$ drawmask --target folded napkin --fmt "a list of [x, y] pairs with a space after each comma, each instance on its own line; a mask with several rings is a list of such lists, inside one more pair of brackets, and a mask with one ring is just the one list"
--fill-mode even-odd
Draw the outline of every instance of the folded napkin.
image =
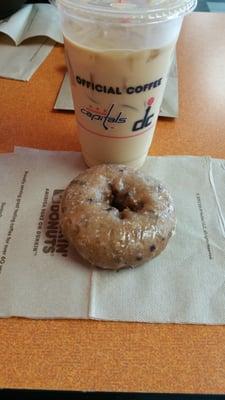
[[116, 272], [92, 268], [72, 249], [61, 235], [58, 222], [60, 199], [63, 189], [85, 166], [79, 153], [65, 152], [55, 152], [21, 149], [16, 149], [16, 154], [0, 154], [0, 183], [2, 189], [0, 193], [0, 313], [1, 317], [22, 316], [33, 318], [88, 318], [123, 321], [221, 324], [225, 324], [225, 293], [224, 289], [225, 273], [225, 161], [208, 157], [149, 157], [142, 169], [147, 174], [157, 177], [168, 187], [175, 201], [178, 222], [176, 233], [163, 253], [151, 261], [136, 269], [129, 269]]
[[0, 61], [0, 76], [7, 78], [22, 80], [29, 80], [32, 75], [48, 55], [54, 46], [55, 42], [63, 43], [63, 37], [60, 29], [57, 11], [53, 5], [47, 4], [27, 4], [22, 8], [10, 17], [4, 20], [0, 21], [0, 50], [1, 54]]

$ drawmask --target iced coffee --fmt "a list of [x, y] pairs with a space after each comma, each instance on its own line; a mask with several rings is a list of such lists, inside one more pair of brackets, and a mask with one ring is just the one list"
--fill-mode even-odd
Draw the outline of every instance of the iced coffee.
[[[178, 15], [173, 19], [156, 21], [146, 20], [144, 11], [149, 5], [148, 1], [134, 1], [122, 4], [122, 9], [118, 2], [101, 1], [74, 1], [60, 0], [64, 4], [74, 4], [76, 9], [75, 18], [63, 17], [63, 27], [66, 59], [69, 72], [81, 147], [84, 158], [88, 166], [94, 165], [106, 162], [127, 164], [135, 168], [141, 167], [149, 150], [158, 116], [165, 88], [168, 73], [172, 60], [183, 17]], [[87, 12], [90, 7], [93, 11], [87, 24]], [[143, 16], [139, 10], [143, 8]]]

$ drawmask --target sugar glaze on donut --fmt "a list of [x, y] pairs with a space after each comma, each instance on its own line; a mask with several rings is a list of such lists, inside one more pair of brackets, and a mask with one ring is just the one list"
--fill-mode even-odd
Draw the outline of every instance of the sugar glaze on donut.
[[106, 269], [118, 270], [122, 268], [135, 267], [159, 255], [166, 246], [175, 229], [176, 221], [174, 205], [171, 196], [165, 187], [158, 181], [151, 177], [147, 177], [142, 174], [122, 165], [103, 164], [88, 169], [75, 178], [64, 191], [61, 207], [61, 227], [65, 236], [81, 256], [95, 266]]

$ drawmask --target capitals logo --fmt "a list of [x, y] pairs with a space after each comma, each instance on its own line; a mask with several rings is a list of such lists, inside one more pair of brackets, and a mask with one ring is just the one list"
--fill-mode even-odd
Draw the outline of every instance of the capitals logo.
[[136, 121], [135, 122], [133, 125], [132, 131], [136, 131], [141, 130], [145, 128], [150, 127], [152, 124], [152, 120], [154, 116], [154, 113], [151, 112], [152, 106], [155, 100], [155, 98], [154, 97], [150, 97], [147, 101], [147, 108], [145, 111], [144, 117]]
[[[106, 131], [113, 129], [120, 124], [124, 124], [128, 122], [128, 117], [121, 111], [115, 112], [116, 107], [114, 103], [107, 108], [103, 108], [90, 106], [81, 106], [80, 109], [81, 112], [84, 116], [92, 121], [99, 121], [102, 125]], [[130, 131], [135, 132], [145, 130], [151, 126], [153, 118], [155, 114], [152, 111], [152, 106], [155, 101], [155, 97], [150, 97], [145, 104], [144, 116], [134, 122]]]
[[101, 110], [101, 109], [97, 107], [95, 108], [91, 106], [87, 107], [81, 107], [81, 113], [83, 114], [91, 120], [94, 121], [98, 121], [102, 122], [102, 124], [105, 130], [112, 129], [114, 129], [114, 125], [127, 123], [127, 117], [121, 112], [115, 114], [114, 112], [113, 112], [115, 108], [115, 104], [113, 104], [107, 109], [105, 109]]

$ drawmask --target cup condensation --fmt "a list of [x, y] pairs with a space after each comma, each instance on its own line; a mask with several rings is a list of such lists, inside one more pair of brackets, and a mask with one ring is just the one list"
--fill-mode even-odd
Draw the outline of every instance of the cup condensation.
[[133, 0], [129, 1], [89, 0], [59, 0], [58, 4], [65, 45], [65, 55], [70, 78], [71, 86], [81, 148], [84, 159], [88, 166], [104, 163], [116, 163], [125, 164], [136, 169], [142, 166], [148, 153], [152, 140], [166, 84], [168, 72], [171, 64], [184, 15], [195, 7], [195, 0]]

